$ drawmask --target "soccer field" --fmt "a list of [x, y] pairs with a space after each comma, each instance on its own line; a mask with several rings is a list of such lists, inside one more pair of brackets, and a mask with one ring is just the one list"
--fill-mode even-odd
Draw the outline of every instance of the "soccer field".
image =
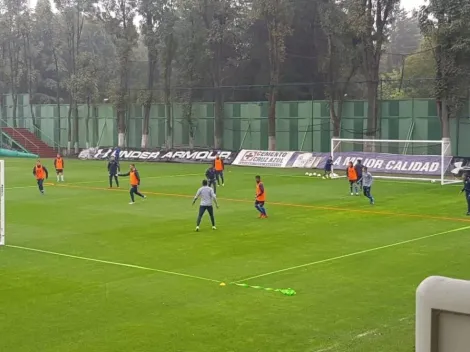
[[[303, 170], [227, 167], [226, 186], [218, 189], [220, 208], [216, 213], [217, 230], [213, 231], [206, 216], [198, 233], [194, 231], [198, 206], [191, 207], [192, 199], [203, 178], [206, 165], [170, 164], [137, 164], [142, 180], [141, 191], [149, 197], [129, 206], [128, 178], [120, 178], [121, 190], [108, 190], [106, 162], [66, 160], [66, 183], [46, 186], [46, 196], [41, 196], [35, 185], [32, 160], [7, 159], [6, 164], [6, 246], [0, 249], [0, 351], [161, 352], [413, 352], [415, 291], [418, 284], [430, 274], [469, 279], [470, 218], [465, 216], [466, 204], [458, 186], [442, 186], [430, 183], [397, 182], [376, 180], [373, 190], [377, 205], [371, 207], [365, 197], [350, 196], [346, 179], [325, 180], [303, 176]], [[259, 219], [254, 204], [256, 173], [261, 175], [266, 186], [268, 219]], [[275, 289], [293, 288], [297, 295], [287, 296], [279, 292], [237, 286], [235, 282]], [[52, 160], [44, 162], [50, 173], [49, 182], [56, 183]]]

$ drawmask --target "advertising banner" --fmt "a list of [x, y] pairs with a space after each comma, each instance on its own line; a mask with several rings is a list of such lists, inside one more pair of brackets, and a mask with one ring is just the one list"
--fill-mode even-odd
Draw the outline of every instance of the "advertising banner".
[[253, 150], [241, 150], [235, 159], [232, 164], [240, 166], [247, 166], [264, 167], [277, 168], [292, 167], [292, 164], [295, 160], [298, 153], [296, 152], [265, 151]]
[[470, 173], [470, 158], [466, 157], [454, 157], [452, 160], [451, 170], [450, 170], [452, 174], [456, 177], [461, 177], [466, 173]]
[[[349, 162], [355, 163], [357, 160], [361, 160], [363, 165], [368, 167], [372, 173], [419, 175], [438, 176], [441, 172], [441, 156], [437, 155], [409, 155], [363, 152], [343, 152], [334, 154], [333, 163], [334, 169], [341, 170], [345, 170]], [[328, 153], [298, 153], [295, 160], [292, 162], [293, 167], [306, 168], [316, 168], [320, 169], [324, 168], [327, 158], [331, 155]], [[451, 165], [452, 157], [444, 157], [444, 170], [448, 170]]]
[[[213, 161], [217, 155], [223, 159], [225, 164], [231, 164], [238, 153], [230, 151], [202, 150], [177, 149], [169, 150], [164, 150], [144, 151], [136, 149], [126, 148], [122, 148], [119, 154], [119, 161], [152, 162], [168, 162], [191, 163], [209, 163]], [[115, 148], [109, 148], [90, 148], [82, 150], [77, 157], [83, 160], [104, 160], [108, 159], [115, 154]]]

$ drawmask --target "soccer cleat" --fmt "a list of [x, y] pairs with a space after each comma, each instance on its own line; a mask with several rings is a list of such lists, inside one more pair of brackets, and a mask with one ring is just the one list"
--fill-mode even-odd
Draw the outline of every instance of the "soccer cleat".
[[355, 193], [356, 196], [359, 196], [359, 193]]
[[263, 218], [263, 214], [260, 214], [258, 218], [261, 218], [259, 219]]
[[211, 227], [213, 228], [211, 229], [216, 230], [216, 227], [214, 226]]
[[143, 199], [146, 199], [147, 197], [148, 196], [144, 196]]
[[197, 233], [199, 230], [199, 226], [197, 226], [195, 230]]
[[129, 205], [133, 205], [135, 203], [131, 201], [129, 204]]
[[262, 215], [262, 218], [267, 219], [269, 217], [266, 215]]
[[223, 187], [226, 185], [223, 183], [222, 186]]
[[351, 193], [351, 197], [352, 196], [355, 194]]
[[470, 216], [470, 212], [466, 212], [468, 213], [465, 215]]

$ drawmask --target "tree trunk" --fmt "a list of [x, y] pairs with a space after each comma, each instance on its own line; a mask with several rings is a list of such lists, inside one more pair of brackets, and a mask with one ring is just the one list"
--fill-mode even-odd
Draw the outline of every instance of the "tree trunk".
[[16, 128], [18, 127], [17, 120], [17, 111], [18, 99], [18, 95], [15, 93], [12, 94], [13, 108], [12, 115], [13, 123], [13, 127]]
[[268, 124], [268, 150], [272, 151], [276, 151], [276, 112], [277, 92], [278, 88], [274, 86], [270, 87], [269, 101]]
[[[367, 100], [368, 104], [367, 123], [366, 139], [375, 139], [377, 135], [378, 125], [378, 77], [374, 77], [374, 79], [367, 82]], [[371, 152], [375, 152], [375, 143], [371, 142], [365, 144], [365, 151]]]
[[223, 147], [224, 120], [224, 99], [223, 94], [220, 88], [217, 88], [215, 94], [216, 94], [214, 107], [215, 111], [214, 128], [214, 149], [222, 149]]
[[191, 150], [194, 149], [195, 143], [195, 139], [194, 132], [193, 128], [190, 127], [189, 134], [189, 147]]
[[117, 105], [117, 109], [118, 131], [118, 146], [121, 148], [125, 147], [126, 122], [125, 120], [126, 110], [125, 108], [124, 97], [121, 96]]
[[144, 111], [143, 128], [141, 142], [141, 148], [145, 150], [148, 146], [149, 125], [149, 124], [151, 108], [151, 99], [153, 98], [148, 98], [148, 99], [144, 105]]
[[89, 125], [91, 114], [90, 97], [87, 97], [87, 115], [85, 123], [86, 135], [86, 148], [90, 148], [90, 146], [89, 139], [90, 141], [89, 134]]
[[72, 113], [73, 107], [72, 103], [72, 99], [70, 96], [70, 101], [69, 106], [67, 120], [68, 129], [67, 152], [69, 154], [71, 153], [72, 137]]
[[166, 146], [168, 149], [172, 149], [174, 144], [173, 139], [173, 121], [171, 99], [171, 86], [172, 66], [174, 51], [174, 41], [173, 34], [170, 34], [166, 39], [166, 48], [164, 80], [165, 87], [164, 88], [164, 95], [166, 118]]
[[[156, 53], [151, 51], [154, 48], [148, 48], [148, 62], [149, 76], [147, 82], [147, 87], [148, 95], [146, 96], [146, 100], [144, 104], [144, 110], [143, 129], [141, 143], [141, 148], [145, 150], [148, 146], [149, 127], [150, 115], [153, 98], [153, 89], [155, 74], [155, 69], [157, 61]], [[147, 23], [150, 27], [152, 23], [152, 17], [148, 15], [147, 19]]]
[[78, 154], [79, 150], [79, 120], [78, 105], [77, 101], [74, 101], [73, 107], [74, 109], [74, 150], [75, 154]]
[[341, 121], [342, 107], [342, 101], [338, 101], [338, 111], [336, 111], [335, 105], [335, 101], [331, 98], [329, 103], [330, 107], [330, 117], [333, 127], [333, 138], [340, 138]]
[[59, 142], [58, 140], [59, 148], [61, 145], [61, 114], [60, 93], [60, 76], [58, 64], [58, 59], [54, 49], [53, 50], [53, 54], [55, 67], [56, 75], [56, 102], [58, 110], [58, 128]]
[[171, 149], [173, 148], [173, 125], [172, 110], [170, 98], [170, 94], [169, 89], [165, 89], [165, 98], [164, 96], [165, 103], [166, 125], [166, 148]]

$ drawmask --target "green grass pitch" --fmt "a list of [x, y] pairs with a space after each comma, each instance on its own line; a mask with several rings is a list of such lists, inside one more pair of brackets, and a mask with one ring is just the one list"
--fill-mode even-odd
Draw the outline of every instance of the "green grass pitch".
[[[202, 180], [206, 165], [137, 163], [142, 179], [141, 191], [149, 196], [129, 206], [128, 179], [121, 178], [121, 190], [107, 191], [107, 172], [105, 162], [67, 160], [64, 185], [46, 186], [46, 196], [39, 195], [32, 173], [33, 160], [6, 159], [6, 245], [0, 249], [0, 351], [30, 352], [109, 352], [113, 351], [154, 352], [408, 352], [413, 351], [415, 288], [428, 275], [441, 275], [469, 279], [470, 218], [465, 216], [465, 203], [459, 187], [415, 182], [376, 181], [372, 190], [377, 204], [371, 207], [364, 197], [351, 197], [345, 179], [325, 180], [303, 176], [303, 170], [280, 170], [227, 167], [225, 187], [218, 189], [220, 208], [216, 213], [217, 230], [212, 232], [208, 218], [204, 218], [200, 233], [194, 232], [197, 208], [190, 203]], [[253, 206], [256, 174], [260, 174], [265, 182], [269, 219], [260, 220]], [[293, 288], [298, 294], [290, 297], [280, 293], [230, 285], [235, 281], [271, 288]], [[49, 182], [56, 183], [51, 160], [44, 162], [51, 172]]]

